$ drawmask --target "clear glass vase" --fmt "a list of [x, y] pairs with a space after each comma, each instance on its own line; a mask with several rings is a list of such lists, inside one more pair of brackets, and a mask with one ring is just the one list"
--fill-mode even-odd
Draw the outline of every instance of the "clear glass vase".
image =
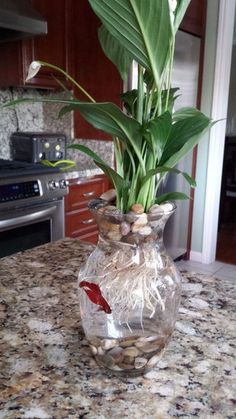
[[125, 214], [102, 200], [95, 200], [88, 204], [96, 219], [100, 233], [98, 244], [81, 269], [79, 275], [80, 305], [83, 328], [93, 354], [98, 364], [118, 375], [138, 375], [149, 371], [159, 360], [170, 338], [174, 328], [180, 302], [181, 286], [181, 277], [173, 261], [167, 253], [163, 244], [163, 230], [168, 219], [175, 210], [174, 204], [170, 203], [158, 206], [154, 205], [148, 214], [139, 214], [132, 212]]

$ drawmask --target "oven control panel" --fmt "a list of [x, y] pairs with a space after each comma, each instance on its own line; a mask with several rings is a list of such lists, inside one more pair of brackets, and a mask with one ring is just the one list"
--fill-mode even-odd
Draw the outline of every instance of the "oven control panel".
[[16, 183], [12, 183], [1, 185], [0, 186], [0, 203], [4, 203], [8, 202], [13, 201], [35, 197], [39, 197], [41, 195], [40, 190], [40, 185], [38, 180], [33, 180], [29, 181]]

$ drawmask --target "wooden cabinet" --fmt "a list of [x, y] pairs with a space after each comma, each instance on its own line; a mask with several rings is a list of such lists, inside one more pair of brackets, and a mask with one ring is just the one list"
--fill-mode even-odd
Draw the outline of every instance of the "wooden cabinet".
[[[31, 62], [35, 60], [39, 60], [51, 63], [63, 69], [70, 74], [72, 73], [72, 65], [73, 61], [69, 55], [72, 50], [73, 52], [73, 39], [71, 30], [72, 18], [72, 0], [31, 0], [36, 10], [47, 20], [48, 26], [48, 35], [33, 38], [22, 42], [22, 53], [23, 67], [24, 71], [28, 68]], [[59, 73], [48, 68], [43, 67], [37, 76], [30, 80], [27, 85], [38, 87], [58, 88], [59, 86], [57, 82], [53, 76], [65, 83], [65, 78]]]
[[[54, 89], [59, 87], [55, 77], [65, 83], [66, 79], [59, 73], [43, 66], [38, 75], [25, 84], [25, 81], [30, 63], [35, 60], [46, 61], [63, 69], [77, 80], [97, 101], [110, 101], [120, 105], [120, 95], [122, 91], [123, 85], [117, 69], [105, 56], [98, 40], [97, 30], [101, 23], [90, 7], [88, 0], [75, 1], [71, 0], [31, 0], [35, 8], [48, 22], [48, 34], [21, 41], [0, 44], [1, 65], [0, 70], [0, 87], [17, 86], [23, 86]], [[91, 127], [76, 111], [74, 117], [74, 136], [78, 138], [95, 139], [110, 139], [109, 136]], [[74, 94], [83, 101], [88, 99], [77, 90]]]
[[92, 178], [85, 179], [73, 179], [69, 181], [69, 193], [65, 198], [65, 233], [67, 237], [79, 238], [84, 241], [88, 241], [93, 243], [97, 243], [98, 233], [97, 225], [87, 206], [89, 201], [92, 199], [97, 198], [104, 192], [109, 189], [109, 181], [103, 174]]
[[204, 37], [205, 29], [205, 22], [206, 12], [207, 0], [191, 0], [190, 4], [185, 15], [180, 27], [182, 30], [192, 34], [200, 37]]
[[61, 76], [58, 72], [54, 72], [46, 67], [42, 69], [38, 75], [27, 83], [25, 81], [30, 63], [34, 60], [40, 60], [48, 62], [58, 66], [70, 73], [72, 72], [73, 59], [69, 56], [73, 48], [73, 36], [71, 31], [72, 17], [73, 14], [72, 9], [73, 0], [31, 0], [35, 8], [48, 22], [48, 34], [20, 41], [11, 42], [0, 44], [1, 65], [0, 72], [0, 87], [17, 86], [29, 86], [43, 88], [58, 88], [59, 86], [53, 75], [65, 83], [65, 78]]
[[[112, 102], [121, 105], [120, 96], [123, 90], [123, 86], [122, 81], [116, 68], [108, 59], [103, 52], [98, 39], [98, 35], [97, 31], [101, 23], [92, 10], [87, 0], [81, 0], [74, 3], [74, 25], [75, 55], [74, 59], [75, 71], [75, 78], [91, 95], [98, 102]], [[78, 112], [74, 113], [74, 121], [75, 137], [79, 138], [96, 139], [111, 139], [111, 137], [101, 131], [95, 129], [82, 118]], [[78, 96], [81, 100], [87, 100], [86, 97], [76, 92]]]

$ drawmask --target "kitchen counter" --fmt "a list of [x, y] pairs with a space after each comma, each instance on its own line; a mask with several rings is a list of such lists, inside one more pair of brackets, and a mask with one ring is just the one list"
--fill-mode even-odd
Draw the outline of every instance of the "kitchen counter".
[[71, 239], [66, 239], [7, 257], [0, 260], [0, 344], [1, 351], [0, 368], [0, 418], [85, 418], [94, 419], [126, 417], [130, 419], [146, 418], [163, 419], [172, 417], [191, 418], [234, 418], [236, 414], [235, 339], [236, 322], [234, 316], [236, 283], [216, 279], [193, 273], [183, 273], [183, 294], [180, 316], [170, 343], [158, 365], [143, 377], [129, 378], [110, 377], [98, 368], [91, 356], [81, 327], [77, 294], [77, 271], [94, 246]]

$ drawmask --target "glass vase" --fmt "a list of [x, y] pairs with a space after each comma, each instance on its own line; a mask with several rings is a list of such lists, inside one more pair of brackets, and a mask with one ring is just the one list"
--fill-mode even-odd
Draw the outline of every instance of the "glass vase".
[[132, 211], [126, 214], [105, 202], [101, 200], [93, 200], [89, 205], [98, 225], [99, 231], [99, 239], [96, 247], [82, 267], [79, 274], [80, 306], [83, 327], [93, 355], [99, 365], [116, 374], [134, 376], [145, 373], [154, 367], [160, 358], [173, 332], [180, 302], [181, 286], [181, 277], [173, 261], [167, 253], [163, 243], [163, 232], [166, 222], [175, 210], [175, 204], [153, 205], [148, 213], [139, 214]]

